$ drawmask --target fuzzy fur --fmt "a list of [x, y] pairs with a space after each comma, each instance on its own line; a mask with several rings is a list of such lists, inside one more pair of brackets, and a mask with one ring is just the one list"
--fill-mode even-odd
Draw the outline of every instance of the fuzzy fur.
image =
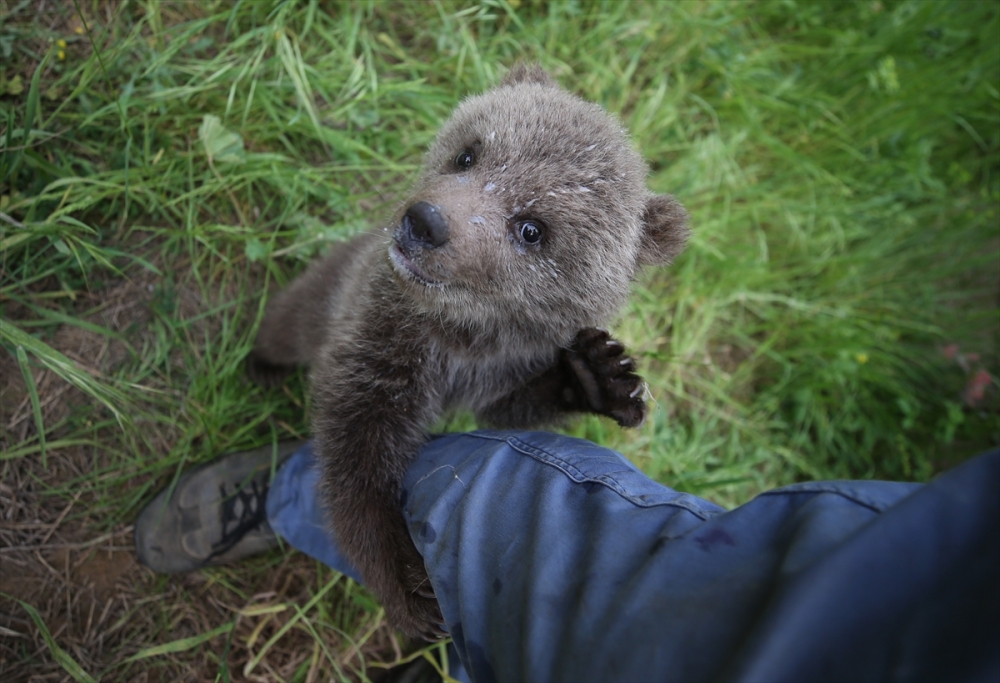
[[[622, 346], [601, 329], [620, 309], [639, 266], [671, 261], [683, 248], [687, 235], [685, 211], [671, 196], [650, 194], [645, 184], [647, 169], [619, 123], [598, 106], [569, 94], [537, 67], [517, 66], [494, 89], [464, 101], [441, 130], [428, 153], [414, 190], [386, 228], [339, 245], [271, 301], [248, 367], [253, 377], [263, 383], [275, 384], [295, 363], [311, 364], [314, 444], [324, 471], [325, 497], [339, 543], [384, 605], [390, 620], [409, 634], [432, 638], [442, 636], [442, 619], [421, 558], [410, 539], [399, 507], [403, 472], [426, 439], [425, 430], [448, 409], [470, 408], [485, 425], [525, 428], [554, 423], [570, 412], [588, 411], [610, 416], [624, 426], [637, 426], [644, 418], [643, 386]], [[525, 221], [542, 231], [538, 242], [525, 237]]]

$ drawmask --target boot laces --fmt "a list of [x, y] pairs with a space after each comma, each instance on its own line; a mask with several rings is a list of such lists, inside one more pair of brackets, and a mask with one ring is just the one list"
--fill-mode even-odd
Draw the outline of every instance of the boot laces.
[[219, 485], [221, 504], [220, 514], [222, 525], [222, 536], [219, 542], [213, 545], [212, 557], [225, 553], [232, 548], [249, 532], [253, 530], [266, 520], [266, 498], [269, 487], [261, 486], [255, 478], [246, 486], [237, 490], [232, 494], [227, 495], [225, 483]]

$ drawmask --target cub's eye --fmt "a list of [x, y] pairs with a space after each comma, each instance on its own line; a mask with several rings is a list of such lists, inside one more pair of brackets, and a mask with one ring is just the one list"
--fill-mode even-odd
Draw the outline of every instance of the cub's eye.
[[465, 149], [456, 156], [454, 160], [455, 166], [460, 169], [467, 169], [473, 166], [475, 162], [475, 152], [471, 149]]
[[518, 232], [522, 241], [528, 244], [536, 244], [542, 239], [543, 233], [542, 225], [538, 221], [527, 220], [518, 223]]

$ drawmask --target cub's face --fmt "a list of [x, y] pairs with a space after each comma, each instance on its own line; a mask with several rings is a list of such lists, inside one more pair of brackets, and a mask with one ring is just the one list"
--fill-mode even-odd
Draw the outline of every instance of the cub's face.
[[541, 72], [527, 72], [528, 80], [505, 83], [482, 95], [465, 100], [442, 129], [430, 149], [414, 193], [398, 213], [388, 258], [400, 283], [425, 310], [457, 323], [483, 323], [543, 329], [557, 339], [569, 338], [579, 329], [604, 323], [622, 304], [641, 258], [647, 228], [649, 192], [645, 186], [646, 167], [618, 123], [603, 110], [558, 88]]

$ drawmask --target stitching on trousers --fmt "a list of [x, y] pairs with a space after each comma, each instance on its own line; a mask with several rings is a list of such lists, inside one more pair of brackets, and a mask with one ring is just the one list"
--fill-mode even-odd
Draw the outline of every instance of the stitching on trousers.
[[[556, 468], [565, 474], [576, 483], [597, 483], [613, 491], [633, 505], [643, 508], [666, 506], [681, 509], [694, 515], [703, 521], [715, 516], [712, 512], [702, 510], [688, 503], [685, 499], [652, 502], [644, 501], [638, 496], [625, 489], [620, 482], [610, 477], [608, 473], [592, 476], [586, 474], [570, 463], [544, 449], [511, 436], [503, 436], [478, 433], [473, 436], [504, 442], [512, 448], [538, 461]], [[617, 471], [638, 474], [628, 468]], [[680, 496], [687, 495], [679, 492]]]

